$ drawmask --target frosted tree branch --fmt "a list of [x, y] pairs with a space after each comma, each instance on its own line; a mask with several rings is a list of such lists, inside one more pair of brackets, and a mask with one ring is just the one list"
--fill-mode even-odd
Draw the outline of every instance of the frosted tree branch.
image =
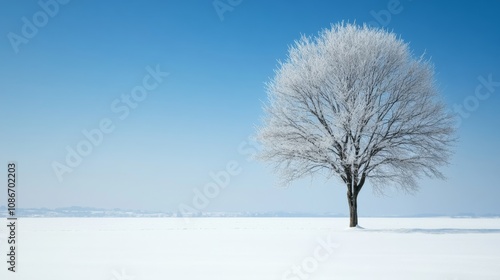
[[263, 124], [258, 131], [257, 138], [264, 146], [259, 158], [272, 163], [284, 184], [323, 171], [344, 181], [349, 191], [357, 195], [365, 181], [369, 180], [381, 192], [385, 186], [394, 185], [411, 192], [418, 188], [417, 182], [420, 177], [445, 178], [438, 168], [448, 163], [454, 134], [453, 117], [446, 109], [439, 97], [434, 82], [433, 65], [423, 57], [414, 57], [409, 50], [408, 45], [395, 35], [384, 30], [347, 24], [339, 24], [321, 32], [317, 37], [303, 37], [290, 47], [287, 61], [280, 62], [274, 78], [267, 84], [268, 102], [264, 109], [266, 114]]

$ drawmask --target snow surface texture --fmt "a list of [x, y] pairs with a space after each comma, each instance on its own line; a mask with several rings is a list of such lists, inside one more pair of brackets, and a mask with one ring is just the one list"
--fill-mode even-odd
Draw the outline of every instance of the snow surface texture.
[[[473, 279], [500, 279], [500, 219], [406, 218], [361, 218], [363, 228], [347, 229], [348, 219], [344, 218], [193, 218], [188, 225], [183, 218], [21, 218], [18, 222], [19, 230], [18, 273], [7, 272], [7, 264], [3, 261], [0, 270], [0, 279], [51, 280], [146, 280], [155, 279], [198, 280], [203, 279], [232, 280], [249, 279], [256, 280], [277, 279], [444, 279], [452, 280]], [[0, 226], [0, 253], [6, 258], [6, 226]]]

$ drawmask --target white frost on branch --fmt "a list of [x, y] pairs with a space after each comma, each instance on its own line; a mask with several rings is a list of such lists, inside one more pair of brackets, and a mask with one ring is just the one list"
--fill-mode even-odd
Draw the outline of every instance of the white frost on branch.
[[439, 98], [433, 79], [433, 65], [422, 57], [413, 57], [407, 44], [393, 34], [384, 30], [347, 24], [338, 24], [322, 32], [314, 38], [304, 36], [290, 47], [287, 61], [280, 62], [274, 77], [267, 85], [269, 103], [265, 106], [266, 117], [256, 137], [264, 145], [260, 158], [273, 164], [285, 184], [302, 177], [326, 170], [330, 176], [338, 177], [348, 184], [361, 187], [366, 179], [370, 179], [371, 183], [380, 190], [383, 186], [394, 185], [409, 191], [417, 190], [417, 179], [421, 177], [445, 178], [438, 168], [446, 164], [451, 154], [450, 145], [453, 141], [454, 121]]

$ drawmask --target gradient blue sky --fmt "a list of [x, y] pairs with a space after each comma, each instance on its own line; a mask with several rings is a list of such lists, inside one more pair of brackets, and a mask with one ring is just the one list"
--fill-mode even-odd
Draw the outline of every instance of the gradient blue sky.
[[[58, 13], [15, 53], [8, 36], [12, 32], [22, 36], [23, 16], [32, 21], [36, 12], [43, 10], [36, 1], [14, 1], [0, 0], [0, 94], [0, 127], [2, 134], [0, 153], [3, 163], [15, 159], [19, 165], [19, 207], [44, 207], [83, 206], [151, 210], [176, 211], [180, 203], [191, 204], [194, 189], [201, 189], [212, 180], [208, 173], [223, 170], [229, 161], [236, 161], [242, 170], [203, 211], [291, 211], [348, 213], [344, 186], [335, 180], [326, 181], [322, 178], [299, 181], [286, 190], [275, 186], [276, 180], [270, 169], [258, 162], [248, 161], [238, 148], [252, 134], [262, 115], [262, 103], [266, 98], [264, 84], [272, 75], [278, 59], [284, 59], [289, 45], [302, 34], [310, 35], [341, 21], [377, 24], [375, 14], [382, 15], [392, 1], [243, 1], [220, 18], [211, 1], [91, 1], [73, 0], [59, 7]], [[421, 192], [413, 196], [391, 191], [385, 196], [375, 196], [368, 185], [360, 195], [359, 215], [409, 215], [423, 213], [454, 214], [468, 212], [480, 214], [500, 213], [500, 185], [498, 181], [500, 150], [500, 86], [480, 90], [489, 97], [479, 100], [475, 95], [479, 77], [500, 81], [500, 1], [417, 1], [401, 0], [391, 18], [383, 17], [382, 25], [400, 35], [418, 55], [425, 52], [435, 65], [437, 83], [450, 110], [454, 105], [467, 103], [469, 110], [459, 129], [460, 140], [450, 166], [444, 169], [448, 181], [421, 180]], [[81, 131], [97, 128], [103, 118], [111, 119], [115, 127], [72, 173], [65, 174], [63, 182], [58, 181], [52, 167], [54, 161], [64, 163], [67, 145], [74, 148], [84, 138]], [[142, 82], [147, 66], [157, 66], [171, 75], [122, 121], [111, 109], [112, 102]], [[5, 205], [5, 192], [0, 192], [0, 205]], [[6, 166], [0, 172], [5, 178]]]

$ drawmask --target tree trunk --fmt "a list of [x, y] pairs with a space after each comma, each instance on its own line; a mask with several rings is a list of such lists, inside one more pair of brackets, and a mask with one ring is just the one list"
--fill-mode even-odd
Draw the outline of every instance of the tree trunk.
[[[361, 178], [358, 182], [358, 174], [353, 177], [351, 172], [347, 171], [347, 174], [345, 182], [347, 183], [347, 196], [350, 212], [350, 227], [354, 227], [358, 226], [357, 200], [358, 195], [362, 188], [364, 184], [366, 177], [364, 173], [361, 175]], [[356, 174], [358, 173], [353, 173]]]
[[350, 212], [350, 227], [356, 227], [358, 224], [357, 205], [357, 194], [353, 194], [349, 192], [348, 193], [347, 195]]

